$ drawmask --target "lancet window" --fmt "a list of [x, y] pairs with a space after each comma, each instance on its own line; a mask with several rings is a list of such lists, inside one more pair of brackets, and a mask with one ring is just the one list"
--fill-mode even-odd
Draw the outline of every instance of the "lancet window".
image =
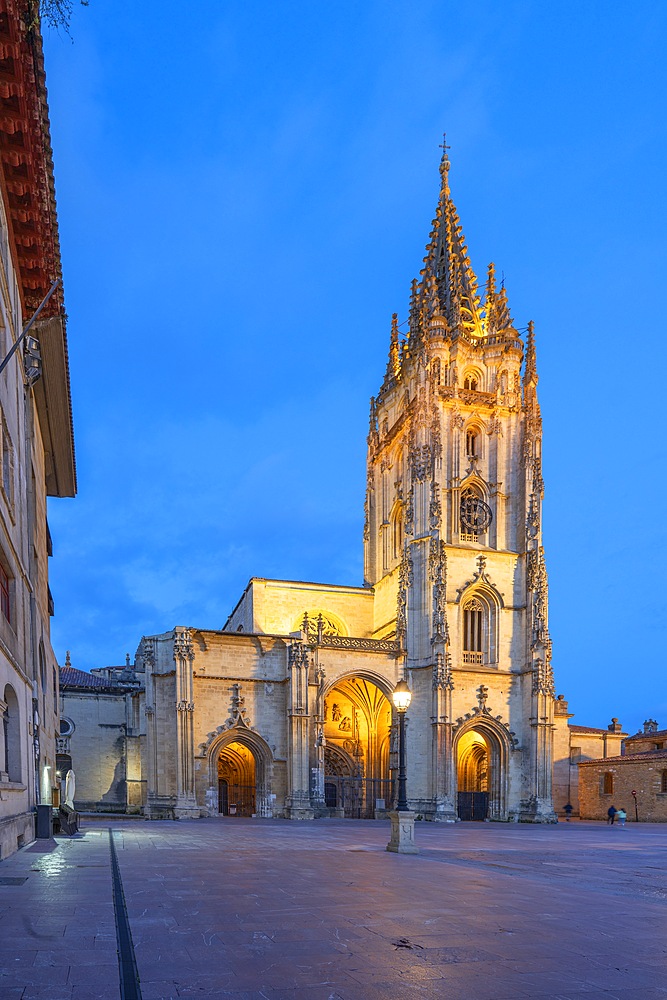
[[485, 615], [486, 608], [478, 598], [473, 598], [465, 604], [463, 611], [463, 663], [482, 663], [484, 658], [484, 644], [486, 628]]

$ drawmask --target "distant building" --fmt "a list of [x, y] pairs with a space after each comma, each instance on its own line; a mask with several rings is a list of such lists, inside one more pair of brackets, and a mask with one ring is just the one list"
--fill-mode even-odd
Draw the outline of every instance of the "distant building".
[[75, 803], [81, 811], [123, 812], [139, 811], [142, 803], [139, 733], [140, 703], [143, 677], [129, 667], [107, 667], [87, 673], [71, 666], [68, 652], [65, 666], [60, 668], [60, 731], [56, 764], [58, 777], [62, 780], [71, 767], [76, 775]]
[[643, 731], [625, 740], [623, 754], [596, 761], [587, 761], [580, 763], [579, 793], [581, 817], [588, 819], [605, 819], [610, 805], [627, 810], [629, 822], [636, 818], [644, 822], [667, 822], [667, 729], [659, 730], [656, 720], [647, 720], [644, 724]]
[[568, 702], [560, 694], [555, 702], [554, 721], [554, 770], [553, 775], [554, 797], [554, 807], [559, 816], [566, 816], [565, 807], [569, 802], [573, 807], [572, 816], [579, 816], [579, 763], [588, 760], [597, 760], [613, 755], [621, 753], [623, 742], [627, 737], [617, 719], [613, 718], [606, 729], [574, 725], [568, 721], [574, 716], [568, 710]]
[[[34, 838], [36, 803], [51, 802], [55, 773], [58, 682], [56, 663], [49, 636], [53, 603], [48, 584], [48, 558], [52, 552], [46, 505], [47, 497], [74, 497], [76, 486], [64, 305], [61, 287], [53, 295], [26, 340], [0, 375], [0, 711], [5, 739], [0, 740], [0, 850], [3, 858]], [[0, 361], [4, 359], [61, 272], [42, 46], [38, 25], [22, 20], [29, 6], [12, 0], [0, 0]]]

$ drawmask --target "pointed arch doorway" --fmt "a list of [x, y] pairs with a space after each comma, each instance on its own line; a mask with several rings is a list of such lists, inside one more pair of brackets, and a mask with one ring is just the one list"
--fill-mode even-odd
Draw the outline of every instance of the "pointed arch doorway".
[[324, 710], [324, 790], [325, 804], [333, 814], [350, 818], [374, 818], [377, 809], [391, 808], [393, 795], [390, 767], [390, 741], [392, 729], [392, 709], [385, 690], [380, 686], [381, 680], [361, 675], [340, 678], [326, 692]]
[[255, 812], [256, 786], [256, 769], [254, 756], [249, 748], [238, 742], [233, 742], [224, 747], [219, 754], [217, 764], [218, 786], [218, 812], [224, 815], [252, 816]]
[[275, 797], [272, 793], [273, 769], [273, 758], [271, 750], [263, 738], [245, 727], [239, 726], [229, 730], [213, 741], [207, 752], [209, 759], [209, 786], [218, 791], [218, 814], [225, 816], [251, 816], [271, 817], [273, 813], [273, 802]]
[[480, 723], [458, 735], [455, 748], [457, 772], [457, 809], [459, 819], [466, 821], [500, 820], [506, 818], [507, 752], [506, 741], [491, 726]]

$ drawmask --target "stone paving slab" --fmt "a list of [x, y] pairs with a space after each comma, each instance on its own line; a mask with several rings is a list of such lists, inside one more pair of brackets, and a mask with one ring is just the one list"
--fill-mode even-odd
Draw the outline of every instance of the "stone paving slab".
[[150, 823], [86, 819], [85, 829], [76, 836], [31, 845], [0, 864], [0, 874], [25, 882], [0, 886], [0, 998], [8, 1000], [116, 1000], [120, 995], [108, 828], [112, 826], [144, 1000], [227, 997], [237, 1000], [420, 1000], [512, 1000], [526, 998], [561, 1000], [667, 1000], [667, 825], [628, 825], [625, 829], [582, 823], [536, 826], [483, 824], [417, 824], [418, 856], [387, 854], [388, 822], [322, 821], [301, 824], [236, 818]]

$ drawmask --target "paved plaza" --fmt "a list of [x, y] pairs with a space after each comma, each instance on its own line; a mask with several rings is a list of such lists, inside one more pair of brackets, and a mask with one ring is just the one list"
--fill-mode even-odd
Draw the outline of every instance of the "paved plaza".
[[[398, 998], [495, 1000], [532, 997], [635, 1000], [667, 999], [667, 825], [629, 825], [625, 829], [575, 822], [543, 827], [468, 823], [451, 826], [417, 823], [418, 857], [385, 853], [390, 824], [378, 821], [321, 821], [300, 824], [281, 821], [213, 818], [199, 821], [163, 822], [87, 819], [79, 836], [34, 843], [0, 864], [0, 997], [4, 1000], [116, 1000], [121, 995], [116, 924], [127, 910], [132, 941], [120, 945], [126, 975], [134, 957], [142, 999], [207, 997], [324, 1000], [368, 1000]], [[114, 895], [113, 852], [117, 857], [123, 893]]]

